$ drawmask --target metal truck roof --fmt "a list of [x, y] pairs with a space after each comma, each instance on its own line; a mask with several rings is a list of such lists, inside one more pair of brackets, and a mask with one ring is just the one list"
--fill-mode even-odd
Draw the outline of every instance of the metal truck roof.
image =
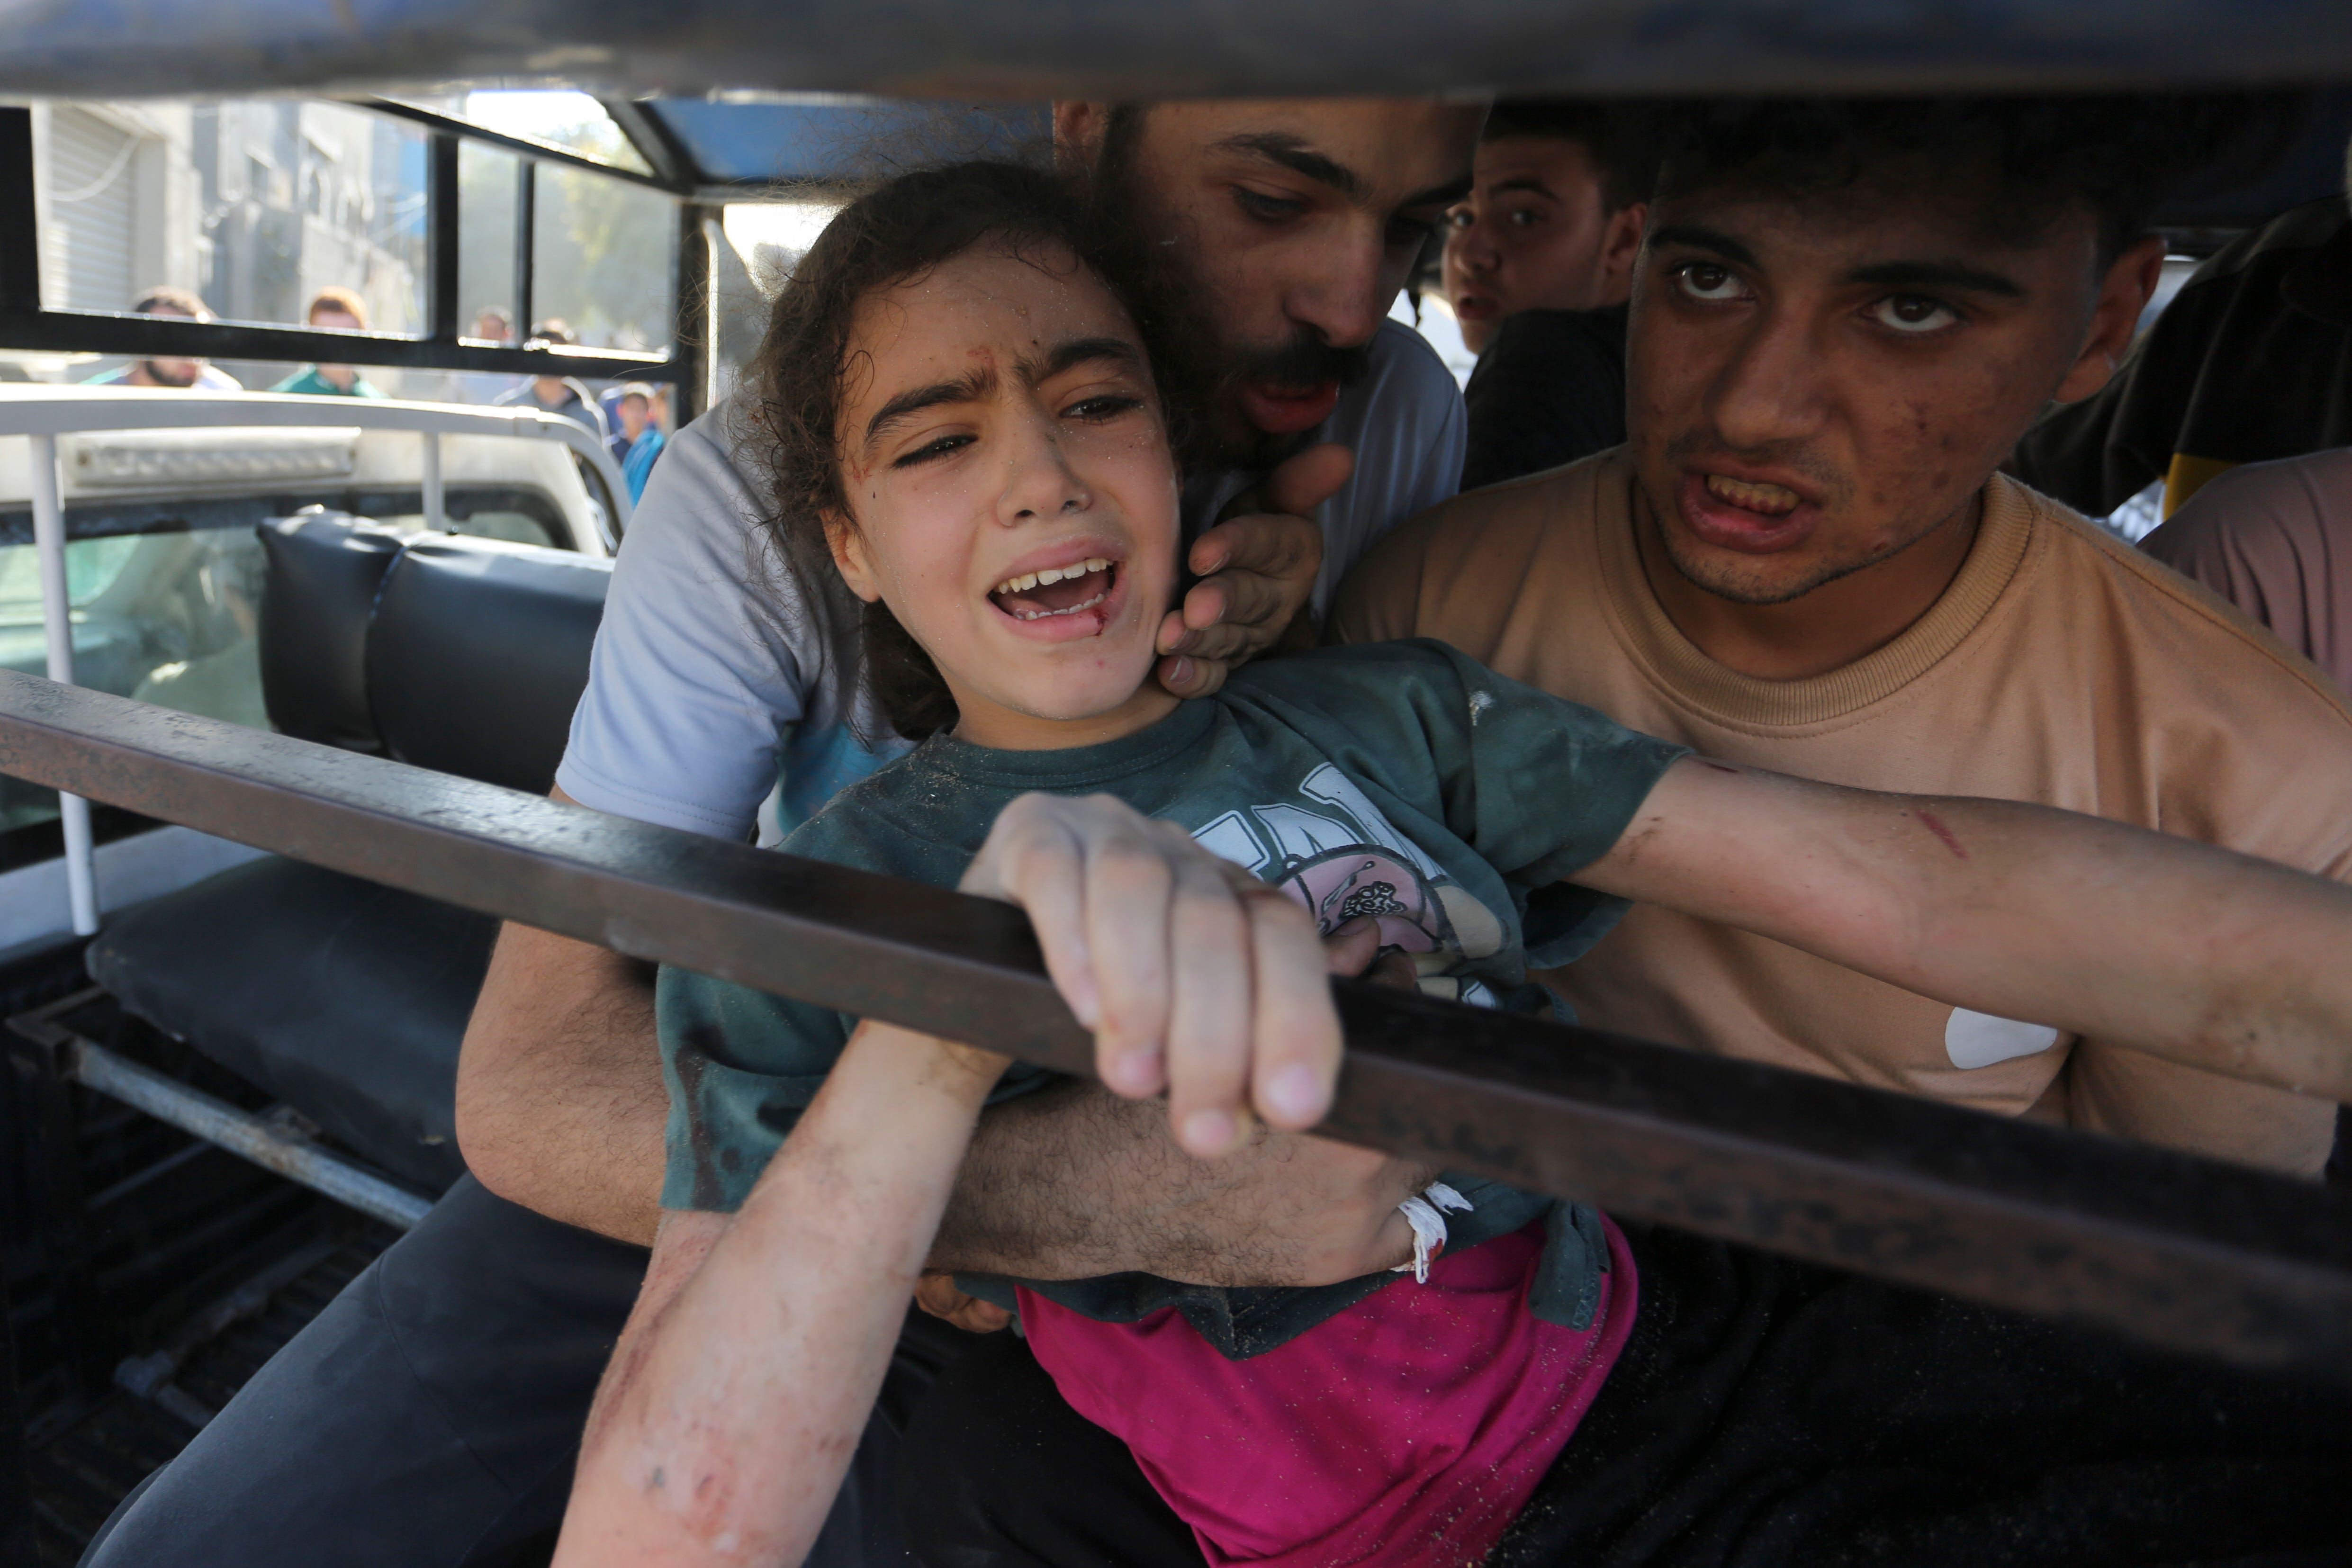
[[2336, 0], [673, 0], [657, 6], [583, 5], [576, 0], [0, 0], [0, 92], [74, 95], [368, 90], [448, 82], [564, 83], [630, 97], [751, 89], [1029, 101], [1056, 96], [1125, 97], [1560, 89], [1644, 92], [2158, 86], [2352, 79], [2352, 8]]

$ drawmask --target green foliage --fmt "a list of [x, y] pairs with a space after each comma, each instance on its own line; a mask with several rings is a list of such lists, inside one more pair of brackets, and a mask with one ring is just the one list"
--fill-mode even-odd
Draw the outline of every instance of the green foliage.
[[[668, 343], [678, 209], [668, 197], [628, 182], [550, 163], [541, 164], [536, 177], [534, 319], [562, 318], [587, 347], [659, 348]], [[460, 179], [461, 314], [467, 321], [484, 306], [512, 306], [513, 158], [470, 150]], [[584, 122], [541, 134], [594, 157], [621, 161], [623, 142], [610, 121]]]

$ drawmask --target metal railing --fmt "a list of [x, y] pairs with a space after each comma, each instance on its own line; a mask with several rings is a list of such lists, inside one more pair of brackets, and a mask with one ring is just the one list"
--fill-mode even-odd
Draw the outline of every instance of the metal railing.
[[233, 1105], [78, 1034], [60, 1019], [103, 994], [94, 987], [28, 1014], [8, 1019], [8, 1028], [46, 1051], [57, 1077], [79, 1083], [398, 1229], [413, 1228], [429, 1211], [434, 1201], [320, 1145], [311, 1131]]
[[[1338, 991], [1349, 1051], [1328, 1133], [1639, 1216], [1995, 1305], [2105, 1325], [2148, 1342], [2262, 1366], [2303, 1368], [2352, 1379], [2352, 1193], [2136, 1144], [1604, 1034], [1340, 982]], [[486, 784], [18, 675], [0, 673], [0, 771], [459, 906], [804, 1000], [962, 1039], [1070, 1073], [1090, 1070], [1090, 1043], [1045, 975], [1024, 917], [1007, 905], [626, 820]]]

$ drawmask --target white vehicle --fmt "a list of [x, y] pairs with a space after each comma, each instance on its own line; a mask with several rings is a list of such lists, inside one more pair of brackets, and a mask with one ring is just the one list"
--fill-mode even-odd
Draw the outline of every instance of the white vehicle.
[[[53, 440], [61, 503], [73, 675], [78, 684], [192, 713], [267, 729], [255, 625], [265, 572], [257, 523], [310, 510], [345, 514], [402, 535], [436, 531], [605, 558], [626, 515], [626, 489], [604, 447], [575, 422], [533, 410], [125, 387], [0, 384], [0, 668], [40, 675], [47, 670], [34, 479], [37, 447]], [[56, 794], [0, 777], [0, 949], [12, 948], [65, 930]], [[101, 812], [97, 895], [110, 908], [154, 896], [244, 857], [247, 851], [201, 836]]]

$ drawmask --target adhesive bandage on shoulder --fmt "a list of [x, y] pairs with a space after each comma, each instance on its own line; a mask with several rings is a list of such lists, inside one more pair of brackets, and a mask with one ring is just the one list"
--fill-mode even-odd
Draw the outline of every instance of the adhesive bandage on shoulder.
[[1442, 1182], [1433, 1182], [1420, 1194], [1406, 1199], [1397, 1206], [1412, 1229], [1415, 1239], [1412, 1263], [1395, 1266], [1394, 1272], [1413, 1271], [1417, 1283], [1426, 1283], [1431, 1262], [1442, 1255], [1448, 1238], [1448, 1226], [1444, 1215], [1448, 1211], [1470, 1212], [1474, 1205], [1455, 1190]]

